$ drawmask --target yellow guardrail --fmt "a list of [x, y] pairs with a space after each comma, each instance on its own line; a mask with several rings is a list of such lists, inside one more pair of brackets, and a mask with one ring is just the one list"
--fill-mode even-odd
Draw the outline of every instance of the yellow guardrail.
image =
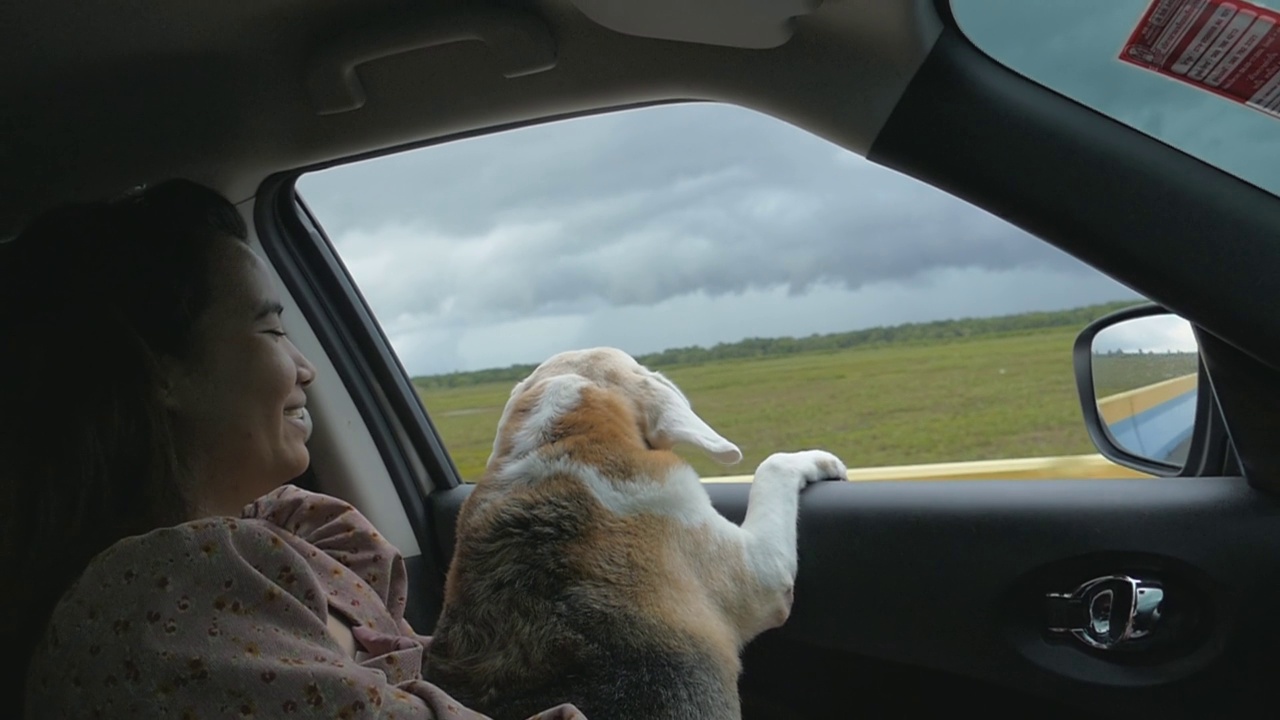
[[1100, 415], [1109, 426], [1195, 389], [1198, 381], [1198, 373], [1193, 373], [1116, 394], [1098, 400]]
[[[861, 468], [848, 470], [848, 481], [964, 480], [1108, 479], [1149, 478], [1154, 476], [1114, 464], [1098, 453], [1080, 455], [923, 464]], [[703, 477], [703, 483], [739, 483], [752, 481], [752, 475]]]
[[[1115, 464], [1100, 454], [1007, 459], [856, 468], [848, 471], [848, 481], [968, 480], [1106, 479], [1151, 478], [1155, 476]], [[1113, 424], [1195, 389], [1198, 379], [1198, 374], [1193, 373], [1098, 399], [1100, 414], [1106, 423]], [[739, 483], [752, 481], [752, 475], [703, 477], [707, 483]]]

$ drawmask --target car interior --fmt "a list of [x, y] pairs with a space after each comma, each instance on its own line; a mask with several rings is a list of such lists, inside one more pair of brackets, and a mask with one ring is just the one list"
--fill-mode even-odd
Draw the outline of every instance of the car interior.
[[[1280, 313], [1280, 196], [1045, 86], [994, 59], [965, 34], [948, 0], [730, 0], [625, 4], [600, 0], [264, 0], [254, 3], [137, 3], [12, 0], [0, 7], [1, 128], [0, 238], [9, 238], [41, 211], [64, 202], [110, 196], [176, 175], [209, 184], [237, 202], [284, 292], [292, 335], [321, 377], [310, 390], [312, 467], [297, 483], [350, 500], [405, 554], [411, 578], [409, 621], [428, 635], [441, 608], [457, 513], [469, 492], [375, 317], [294, 182], [310, 171], [535, 123], [663, 103], [721, 102], [762, 112], [986, 209], [1111, 277], [1194, 325], [1202, 360], [1196, 435], [1185, 467], [1155, 478], [821, 483], [801, 495], [799, 571], [791, 619], [747, 646], [740, 686], [746, 718], [932, 717], [973, 710], [995, 717], [1235, 717], [1280, 699], [1272, 680], [1280, 630], [1271, 613], [1280, 603], [1280, 445]], [[744, 517], [750, 484], [707, 484], [715, 508], [736, 523]], [[1087, 642], [1088, 621], [1154, 623], [1109, 642]], [[1154, 588], [1164, 599], [1158, 619], [1138, 612]], [[1133, 462], [1095, 431], [1098, 446], [1122, 463]], [[1105, 588], [1106, 606], [1080, 603]]]

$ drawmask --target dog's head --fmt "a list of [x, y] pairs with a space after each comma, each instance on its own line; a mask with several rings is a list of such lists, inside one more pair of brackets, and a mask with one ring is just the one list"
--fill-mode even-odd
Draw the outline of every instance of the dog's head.
[[496, 460], [513, 459], [537, 448], [550, 431], [569, 414], [579, 410], [586, 393], [601, 391], [629, 405], [635, 417], [640, 435], [648, 449], [669, 450], [678, 444], [686, 443], [697, 447], [722, 464], [731, 465], [743, 459], [739, 448], [716, 432], [694, 412], [687, 397], [666, 377], [641, 365], [627, 353], [613, 348], [595, 348], [560, 353], [547, 360], [513, 388], [500, 420], [488, 466], [492, 469]]

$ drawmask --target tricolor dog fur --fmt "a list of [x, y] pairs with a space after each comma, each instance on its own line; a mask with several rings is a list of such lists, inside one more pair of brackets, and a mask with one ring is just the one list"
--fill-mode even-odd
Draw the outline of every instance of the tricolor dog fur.
[[771, 455], [756, 469], [744, 522], [737, 526], [716, 512], [695, 470], [671, 450], [680, 442], [694, 445], [725, 465], [741, 461], [741, 451], [702, 420], [675, 384], [615, 348], [600, 348], [556, 354], [515, 386], [503, 412], [486, 472], [460, 510], [455, 554], [447, 575], [444, 608], [428, 652], [428, 676], [461, 702], [497, 719], [526, 718], [544, 708], [571, 701], [592, 720], [739, 719], [740, 654], [747, 641], [789, 617], [797, 568], [796, 530], [800, 489], [813, 481], [846, 478], [845, 466], [833, 454], [815, 450]]

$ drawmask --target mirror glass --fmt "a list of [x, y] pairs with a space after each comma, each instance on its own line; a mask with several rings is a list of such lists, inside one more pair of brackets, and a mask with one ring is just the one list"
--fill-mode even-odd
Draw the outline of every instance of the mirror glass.
[[1198, 346], [1190, 323], [1176, 315], [1161, 314], [1122, 321], [1101, 330], [1092, 341], [1092, 371], [1096, 401], [1100, 417], [1116, 445], [1133, 455], [1180, 469], [1185, 464], [1195, 424], [1198, 380]]

